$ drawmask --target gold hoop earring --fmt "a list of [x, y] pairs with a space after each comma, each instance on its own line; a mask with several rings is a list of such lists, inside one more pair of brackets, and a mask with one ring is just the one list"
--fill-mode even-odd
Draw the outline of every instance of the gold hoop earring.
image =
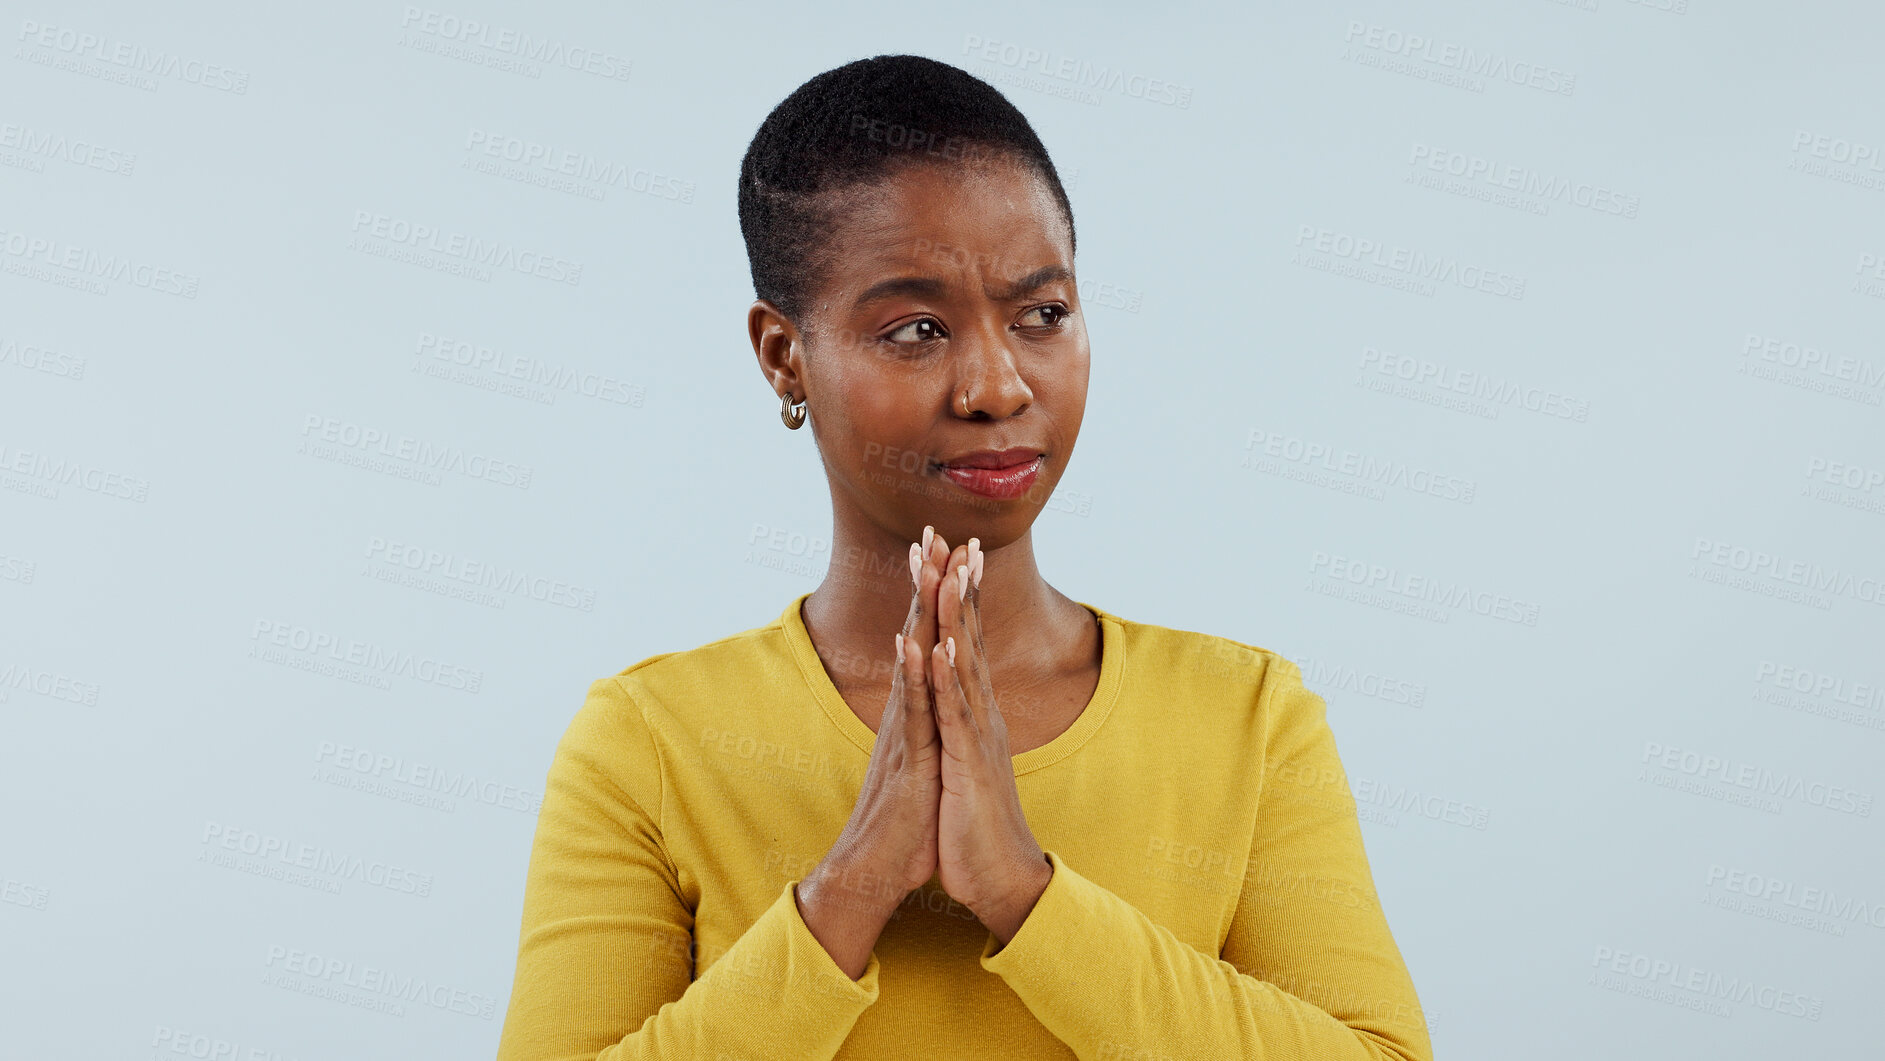
[[794, 404], [792, 393], [788, 392], [781, 396], [781, 419], [789, 429], [799, 429], [805, 422], [808, 416], [805, 402], [800, 401]]

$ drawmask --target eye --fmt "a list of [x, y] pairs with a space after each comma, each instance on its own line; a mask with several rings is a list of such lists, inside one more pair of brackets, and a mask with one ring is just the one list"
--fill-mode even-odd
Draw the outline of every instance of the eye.
[[1055, 304], [1048, 304], [1031, 308], [1023, 316], [1024, 323], [1029, 317], [1039, 314], [1048, 315], [1037, 324], [1023, 326], [1058, 328], [1071, 313], [1066, 307]]
[[945, 337], [941, 329], [940, 323], [933, 318], [923, 317], [900, 326], [883, 336], [884, 340], [895, 343], [922, 343]]

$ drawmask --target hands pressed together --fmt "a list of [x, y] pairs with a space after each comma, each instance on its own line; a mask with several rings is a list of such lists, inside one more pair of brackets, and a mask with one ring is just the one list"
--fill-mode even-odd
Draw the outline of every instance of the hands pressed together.
[[924, 540], [910, 545], [913, 597], [903, 628], [893, 639], [898, 664], [854, 813], [825, 859], [799, 886], [799, 903], [807, 925], [853, 978], [861, 974], [879, 932], [910, 891], [937, 877], [946, 894], [973, 912], [1004, 946], [1020, 928], [1053, 873], [1028, 826], [1020, 804], [1006, 728], [994, 694], [981, 627], [979, 586], [983, 560], [977, 538], [953, 550], [927, 526]]

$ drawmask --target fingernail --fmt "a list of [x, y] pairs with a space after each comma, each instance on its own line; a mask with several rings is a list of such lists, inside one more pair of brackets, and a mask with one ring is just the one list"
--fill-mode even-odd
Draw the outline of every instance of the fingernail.
[[932, 525], [925, 525], [921, 546], [922, 552], [926, 554], [930, 548], [934, 532]]
[[978, 549], [971, 564], [971, 575], [974, 585], [979, 588], [982, 577], [983, 569], [984, 565], [983, 560], [984, 555]]
[[946, 641], [946, 653], [949, 663], [953, 666], [955, 662], [956, 651], [953, 636], [949, 636]]
[[912, 542], [909, 554], [909, 565], [913, 584], [920, 585], [920, 575], [921, 557], [918, 544]]
[[901, 667], [904, 660], [904, 635], [900, 632], [895, 635], [895, 640], [898, 662]]
[[958, 594], [959, 600], [964, 599], [968, 585], [968, 573], [967, 564], [958, 565]]

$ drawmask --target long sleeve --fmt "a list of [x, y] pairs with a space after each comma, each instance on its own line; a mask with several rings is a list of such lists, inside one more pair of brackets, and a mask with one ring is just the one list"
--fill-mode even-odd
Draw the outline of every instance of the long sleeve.
[[1296, 664], [1272, 653], [1257, 701], [1266, 751], [1249, 863], [1221, 957], [1200, 952], [1109, 889], [1085, 877], [1050, 850], [1053, 875], [1029, 916], [1004, 948], [991, 934], [981, 956], [981, 967], [1000, 976], [1042, 1024], [1085, 1061], [1135, 1061], [1139, 1058], [1284, 1061], [1432, 1061], [1432, 1048], [1414, 988], [1375, 895], [1357, 818], [1321, 697], [1305, 689]]
[[857, 982], [845, 975], [806, 926], [795, 902], [796, 880], [785, 881], [775, 901], [691, 984], [698, 955], [693, 942], [693, 918], [662, 837], [663, 798], [672, 791], [645, 716], [617, 678], [597, 680], [557, 748], [549, 771], [527, 875], [515, 978], [498, 1052], [499, 1061], [611, 1061], [792, 1056], [817, 1061], [834, 1057], [860, 1014], [878, 997], [879, 962], [874, 952]]

